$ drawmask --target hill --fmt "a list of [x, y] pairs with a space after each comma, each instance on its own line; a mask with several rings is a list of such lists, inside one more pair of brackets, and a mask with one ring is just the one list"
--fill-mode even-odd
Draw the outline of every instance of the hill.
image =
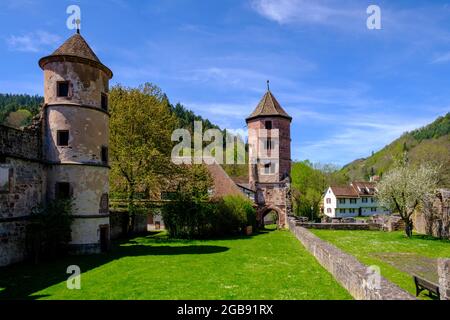
[[408, 159], [412, 164], [416, 164], [427, 161], [442, 165], [442, 186], [450, 187], [450, 112], [444, 116], [440, 117], [432, 123], [419, 129], [403, 134], [402, 136], [371, 156], [367, 158], [355, 160], [341, 169], [342, 173], [348, 176], [350, 180], [368, 179], [372, 175], [382, 175], [389, 170], [402, 155], [406, 152]]
[[43, 98], [39, 96], [32, 96], [25, 94], [0, 94], [0, 124], [4, 124], [16, 127], [26, 126], [26, 125], [30, 124], [32, 117], [39, 112], [40, 105], [43, 103]]

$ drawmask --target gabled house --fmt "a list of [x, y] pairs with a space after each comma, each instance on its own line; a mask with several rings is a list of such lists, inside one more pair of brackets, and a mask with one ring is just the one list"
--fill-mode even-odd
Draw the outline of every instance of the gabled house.
[[378, 202], [375, 196], [377, 190], [375, 182], [366, 182], [356, 181], [347, 186], [330, 186], [326, 191], [324, 195], [324, 214], [329, 217], [336, 218], [346, 217], [369, 216], [380, 214], [387, 214], [390, 212], [379, 206]]

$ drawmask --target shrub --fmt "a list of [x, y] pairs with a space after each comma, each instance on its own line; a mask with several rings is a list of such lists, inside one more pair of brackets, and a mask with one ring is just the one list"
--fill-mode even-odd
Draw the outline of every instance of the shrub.
[[73, 221], [72, 210], [72, 200], [53, 200], [44, 205], [42, 204], [32, 210], [30, 222], [27, 227], [27, 246], [30, 254], [33, 258], [36, 263], [42, 258], [51, 258], [67, 252], [68, 244], [71, 240], [71, 226]]

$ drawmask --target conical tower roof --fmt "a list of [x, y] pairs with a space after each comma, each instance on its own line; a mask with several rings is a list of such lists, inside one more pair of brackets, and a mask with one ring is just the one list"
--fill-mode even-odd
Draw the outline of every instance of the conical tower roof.
[[259, 103], [256, 108], [246, 120], [247, 122], [253, 119], [261, 117], [266, 117], [275, 116], [282, 117], [287, 119], [292, 120], [292, 119], [282, 107], [274, 96], [269, 89], [267, 91]]
[[107, 73], [111, 79], [112, 75], [112, 71], [104, 65], [101, 62], [97, 56], [83, 37], [78, 33], [76, 33], [62, 44], [59, 48], [54, 51], [51, 55], [41, 58], [39, 62], [40, 67], [43, 69], [46, 64], [50, 62], [57, 61], [67, 61], [84, 63], [93, 65], [98, 67]]

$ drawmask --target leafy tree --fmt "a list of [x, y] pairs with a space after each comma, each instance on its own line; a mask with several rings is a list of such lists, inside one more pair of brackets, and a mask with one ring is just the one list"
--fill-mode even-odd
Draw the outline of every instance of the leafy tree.
[[205, 165], [193, 165], [191, 166], [182, 166], [182, 171], [178, 178], [177, 186], [171, 201], [164, 206], [162, 212], [162, 216], [166, 227], [171, 237], [180, 238], [192, 238], [204, 236], [209, 228], [207, 216], [215, 209], [210, 201], [209, 191], [214, 183]]
[[339, 171], [339, 168], [331, 164], [312, 163], [308, 160], [300, 162], [293, 162], [291, 173], [292, 187], [292, 191], [294, 206], [294, 211], [297, 216], [305, 216], [314, 219], [318, 219], [320, 212], [320, 206], [323, 194], [326, 188], [331, 185], [338, 185], [347, 183], [348, 178]]
[[434, 192], [438, 184], [438, 169], [428, 164], [423, 164], [417, 167], [409, 166], [406, 161], [402, 161], [397, 167], [385, 174], [382, 180], [377, 186], [377, 196], [381, 205], [395, 212], [399, 213], [402, 219], [405, 223], [405, 232], [408, 237], [412, 237], [413, 227], [413, 223], [411, 217], [418, 206], [424, 204], [429, 194]]
[[[19, 110], [26, 110], [30, 112], [31, 116], [35, 115], [39, 112], [41, 104], [43, 103], [43, 97], [37, 96], [32, 96], [25, 94], [0, 94], [0, 124], [5, 124], [7, 118], [10, 114]], [[26, 125], [30, 123], [26, 123], [22, 125]]]
[[152, 84], [147, 83], [137, 88], [128, 88], [118, 85], [112, 88], [110, 95], [110, 140], [111, 168], [110, 183], [112, 192], [125, 192], [130, 218], [130, 226], [134, 225], [133, 220], [137, 211], [135, 200], [138, 193], [143, 194], [147, 197], [151, 197], [169, 183], [176, 168], [169, 159], [173, 145], [171, 134], [178, 126], [177, 118], [170, 110], [167, 99], [160, 89]]
[[73, 205], [71, 200], [52, 200], [46, 204], [42, 204], [31, 210], [30, 221], [27, 227], [27, 243], [28, 249], [36, 264], [42, 257], [47, 258], [52, 258], [67, 251], [68, 244], [71, 240], [71, 226], [73, 221], [72, 210]]

